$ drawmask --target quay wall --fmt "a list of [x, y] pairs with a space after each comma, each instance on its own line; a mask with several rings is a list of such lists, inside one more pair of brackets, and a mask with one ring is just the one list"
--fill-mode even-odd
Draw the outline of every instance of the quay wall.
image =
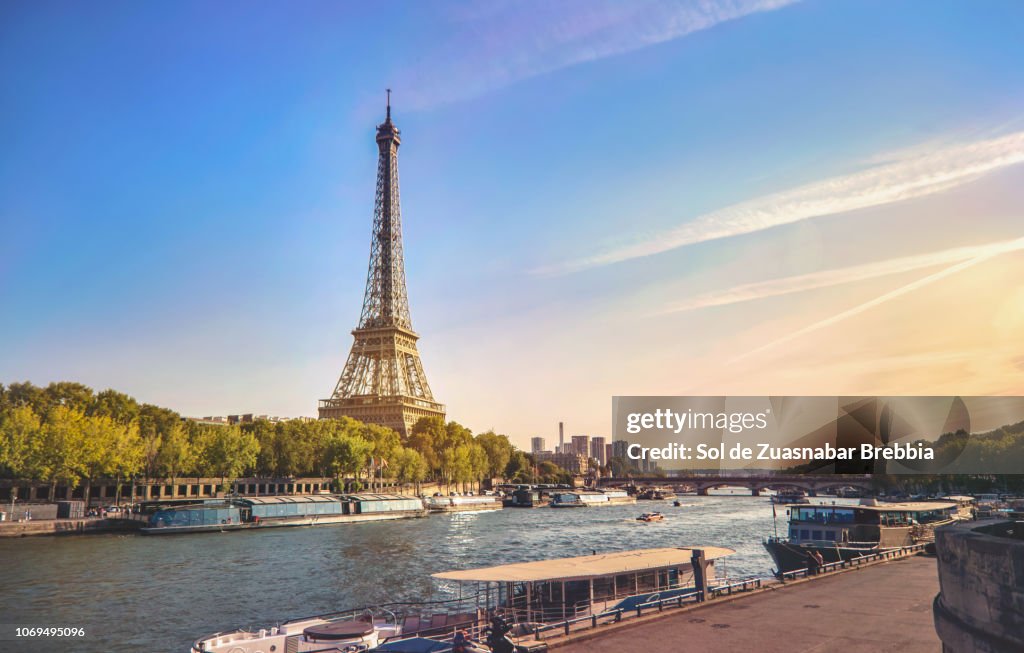
[[59, 519], [37, 520], [14, 522], [0, 522], [0, 538], [11, 537], [21, 537], [45, 535], [62, 535], [130, 532], [137, 531], [144, 523], [139, 519], [108, 519], [84, 518], [82, 519]]
[[936, 631], [943, 644], [943, 653], [1007, 653], [1024, 651], [1024, 522], [967, 522], [935, 529], [940, 591], [932, 604]]

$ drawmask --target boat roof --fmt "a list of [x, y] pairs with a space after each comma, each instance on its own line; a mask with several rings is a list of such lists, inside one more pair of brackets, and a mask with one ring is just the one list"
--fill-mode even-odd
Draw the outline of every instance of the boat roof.
[[360, 494], [343, 495], [342, 498], [346, 500], [372, 501], [375, 500], [417, 500], [419, 497], [405, 495], [383, 494], [369, 494], [364, 493]]
[[238, 500], [254, 505], [286, 504], [297, 503], [307, 503], [320, 502], [318, 503], [332, 502], [337, 503], [338, 499], [336, 497], [320, 495], [314, 496], [279, 496], [257, 497], [245, 497]]
[[880, 503], [873, 505], [867, 505], [855, 504], [851, 505], [831, 504], [790, 504], [795, 508], [832, 509], [854, 509], [887, 512], [921, 512], [953, 508], [957, 507], [957, 503], [945, 501], [922, 501], [920, 502]]
[[736, 553], [730, 548], [707, 546], [691, 548], [659, 548], [635, 550], [539, 561], [515, 563], [491, 567], [451, 571], [433, 574], [434, 578], [466, 582], [529, 582], [549, 580], [566, 580], [583, 579], [671, 567], [690, 563], [693, 551], [702, 548], [708, 561]]

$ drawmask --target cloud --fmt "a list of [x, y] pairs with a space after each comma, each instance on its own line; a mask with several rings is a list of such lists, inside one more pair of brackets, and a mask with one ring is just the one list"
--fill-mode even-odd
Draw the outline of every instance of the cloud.
[[445, 45], [424, 55], [422, 61], [400, 74], [403, 102], [408, 101], [412, 108], [426, 108], [472, 98], [526, 79], [572, 66], [621, 54], [680, 38], [750, 14], [782, 8], [799, 0], [704, 0], [700, 2], [684, 2], [676, 0], [647, 0], [643, 2], [622, 2], [618, 0], [536, 0], [526, 3], [491, 3], [455, 10], [456, 32]]
[[543, 275], [565, 274], [658, 254], [687, 245], [751, 233], [812, 218], [831, 215], [928, 196], [968, 183], [992, 171], [1024, 162], [1024, 130], [999, 137], [950, 146], [927, 152], [907, 150], [904, 158], [849, 174], [827, 179], [726, 207], [697, 217], [665, 233], [584, 257], [538, 269], [536, 273]]
[[689, 311], [703, 308], [728, 305], [839, 285], [922, 269], [928, 267], [955, 263], [984, 256], [992, 252], [1002, 253], [1007, 247], [1015, 248], [1020, 241], [997, 241], [987, 245], [952, 248], [923, 254], [894, 258], [870, 263], [826, 270], [734, 286], [729, 288], [701, 294], [670, 306], [658, 314], [664, 314]]
[[911, 292], [932, 284], [944, 278], [1006, 253], [1024, 250], [1024, 238], [994, 244], [983, 248], [974, 256], [919, 279], [824, 319], [820, 320], [734, 358], [732, 363], [835, 324]]

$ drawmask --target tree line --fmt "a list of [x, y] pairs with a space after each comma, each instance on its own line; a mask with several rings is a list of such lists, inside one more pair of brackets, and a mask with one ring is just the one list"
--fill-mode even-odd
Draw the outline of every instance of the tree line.
[[429, 480], [467, 489], [487, 478], [507, 478], [520, 482], [562, 482], [568, 473], [549, 462], [535, 468], [532, 459], [511, 444], [507, 436], [490, 431], [475, 435], [462, 425], [437, 418], [422, 418], [405, 438], [392, 429], [347, 418], [325, 420], [269, 422], [264, 420], [232, 425], [208, 424], [185, 419], [173, 410], [140, 402], [114, 389], [97, 392], [76, 382], [56, 382], [42, 388], [26, 382], [0, 386], [0, 478], [41, 481], [49, 483], [51, 500], [58, 483], [76, 487], [84, 483], [87, 501], [91, 484], [99, 479], [118, 478], [176, 479], [186, 477], [218, 477], [224, 484], [243, 476], [274, 477], [319, 476], [347, 480], [349, 487], [378, 477], [409, 484]]

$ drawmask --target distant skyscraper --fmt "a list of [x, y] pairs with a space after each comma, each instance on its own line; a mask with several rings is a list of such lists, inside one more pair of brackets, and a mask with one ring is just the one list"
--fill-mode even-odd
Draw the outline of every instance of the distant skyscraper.
[[532, 437], [531, 440], [531, 453], [537, 453], [545, 450], [545, 439], [542, 437]]
[[605, 458], [606, 464], [613, 456], [613, 447], [611, 443], [605, 444]]
[[574, 435], [571, 439], [571, 452], [586, 457], [590, 457], [590, 440], [589, 436], [583, 435]]
[[564, 448], [564, 422], [559, 422], [559, 440], [558, 447], [556, 451], [557, 453], [563, 452]]
[[590, 457], [591, 457], [599, 461], [600, 465], [603, 466], [607, 464], [606, 447], [606, 438], [602, 436], [595, 436], [591, 438], [590, 447]]

